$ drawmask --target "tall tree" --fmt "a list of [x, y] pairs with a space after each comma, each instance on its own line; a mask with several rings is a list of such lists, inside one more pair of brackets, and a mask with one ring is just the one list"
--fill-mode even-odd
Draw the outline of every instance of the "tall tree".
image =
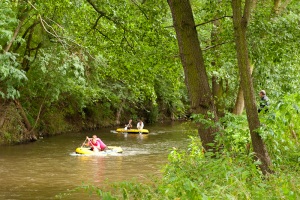
[[250, 132], [253, 148], [257, 159], [261, 161], [260, 167], [264, 175], [271, 172], [270, 167], [271, 161], [268, 152], [264, 143], [261, 137], [258, 132], [260, 125], [254, 93], [253, 85], [251, 77], [250, 63], [248, 54], [247, 37], [246, 35], [248, 23], [250, 18], [251, 11], [253, 0], [246, 0], [244, 6], [244, 11], [242, 11], [242, 0], [232, 0], [233, 20], [235, 39], [239, 72], [241, 81], [241, 85], [243, 89], [243, 93], [244, 97], [247, 116]]
[[[193, 113], [199, 114], [203, 115], [206, 119], [212, 120], [213, 122], [217, 122], [218, 118], [209, 84], [203, 57], [202, 52], [198, 38], [195, 24], [193, 14], [189, 0], [168, 0], [169, 5], [172, 13], [173, 23], [176, 32], [179, 48], [180, 56], [184, 71], [185, 75], [185, 81], [188, 91], [191, 103], [191, 108]], [[209, 149], [209, 143], [214, 143], [214, 133], [218, 131], [218, 128], [212, 123], [208, 124], [202, 123], [199, 124], [198, 133], [202, 141], [204, 149]]]

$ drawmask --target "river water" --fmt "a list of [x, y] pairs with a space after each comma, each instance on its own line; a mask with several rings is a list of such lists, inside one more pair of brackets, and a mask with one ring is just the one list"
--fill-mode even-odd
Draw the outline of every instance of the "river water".
[[[157, 124], [144, 127], [149, 130], [150, 134], [129, 134], [117, 133], [112, 128], [78, 133], [74, 132], [42, 139], [33, 143], [14, 146], [8, 146], [0, 147], [0, 199], [10, 200], [47, 199], [56, 199], [56, 195], [61, 195], [79, 186], [90, 184], [99, 187], [108, 185], [120, 181], [129, 181], [134, 179], [143, 182], [145, 182], [153, 176], [161, 174], [161, 167], [167, 163], [168, 154], [173, 147], [180, 148], [186, 148], [189, 140], [188, 133], [190, 131], [187, 125], [182, 123], [172, 123], [168, 124]], [[124, 152], [122, 154], [103, 156], [79, 156], [74, 153], [75, 149], [83, 143], [86, 136], [90, 137], [94, 134], [98, 135], [108, 146], [121, 146]], [[88, 194], [82, 192], [72, 192], [70, 197], [66, 196], [63, 199], [89, 199]]]

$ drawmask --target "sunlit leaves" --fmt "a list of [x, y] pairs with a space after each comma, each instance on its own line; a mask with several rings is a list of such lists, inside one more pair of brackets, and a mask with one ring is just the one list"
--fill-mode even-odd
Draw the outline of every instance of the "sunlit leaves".
[[251, 48], [252, 58], [255, 64], [254, 73], [256, 87], [267, 89], [275, 98], [280, 97], [282, 93], [292, 93], [297, 90], [299, 90], [299, 53], [299, 45], [300, 31], [299, 24], [300, 16], [298, 11], [297, 13], [297, 8], [299, 8], [299, 2], [296, 1], [289, 4], [288, 9], [278, 15], [271, 16], [270, 13], [272, 3], [268, 4], [268, 8], [265, 4], [258, 4], [256, 11], [250, 26], [249, 43]]
[[18, 64], [16, 61], [16, 55], [8, 52], [9, 53], [6, 53], [0, 54], [0, 64], [1, 62], [0, 71], [0, 94], [2, 98], [7, 99], [15, 99], [19, 97], [20, 96], [19, 94], [18, 87], [22, 86], [27, 79], [24, 71], [18, 69]]
[[6, 0], [0, 2], [0, 45], [6, 45], [7, 41], [8, 41], [11, 39], [14, 30], [13, 27], [17, 25], [18, 21], [16, 17], [16, 12], [13, 11], [13, 7], [8, 0]]

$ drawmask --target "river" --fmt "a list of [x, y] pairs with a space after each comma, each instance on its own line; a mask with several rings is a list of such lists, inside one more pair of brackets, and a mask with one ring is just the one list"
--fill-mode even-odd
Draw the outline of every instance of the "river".
[[[46, 199], [56, 199], [55, 197], [84, 184], [90, 184], [99, 187], [120, 181], [129, 181], [135, 179], [144, 183], [152, 177], [161, 173], [161, 167], [167, 163], [168, 154], [173, 147], [180, 148], [186, 147], [189, 140], [187, 134], [189, 127], [182, 123], [169, 123], [145, 126], [151, 132], [148, 134], [129, 134], [117, 133], [111, 128], [107, 128], [94, 131], [82, 132], [79, 133], [73, 132], [41, 139], [36, 142], [32, 143], [13, 146], [4, 146], [0, 147], [0, 199], [11, 200]], [[114, 146], [121, 146], [124, 152], [121, 154], [104, 156], [79, 156], [74, 153], [75, 149], [82, 144], [86, 136], [91, 137], [94, 133], [103, 140], [107, 145]], [[66, 196], [65, 199], [89, 199], [88, 194], [81, 192], [72, 192], [70, 197]]]

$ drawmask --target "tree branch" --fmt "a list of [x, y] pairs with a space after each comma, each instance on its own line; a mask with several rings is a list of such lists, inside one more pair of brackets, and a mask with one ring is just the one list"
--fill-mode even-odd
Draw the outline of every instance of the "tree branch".
[[230, 40], [232, 41], [223, 42], [212, 46], [207, 47], [204, 49], [202, 50], [204, 51], [208, 50], [212, 48], [214, 48], [218, 46], [222, 46], [221, 45], [234, 42], [234, 40]]
[[104, 12], [100, 10], [99, 10], [92, 0], [86, 0], [94, 9], [96, 12], [100, 14], [100, 15], [97, 20], [96, 22], [98, 23], [98, 20], [102, 17], [106, 18], [108, 20], [119, 26], [125, 31], [126, 31], [126, 27], [124, 27], [122, 23], [117, 20], [117, 18], [113, 18], [107, 15], [108, 14]]
[[92, 0], [87, 0], [88, 3], [93, 7], [95, 11], [99, 13], [101, 16], [105, 16], [106, 18], [110, 19], [106, 14], [106, 13], [98, 9], [94, 3], [93, 4]]
[[93, 29], [95, 29], [97, 27], [98, 23], [98, 21], [99, 21], [102, 16], [103, 18], [103, 15], [99, 15], [95, 23], [92, 28]]
[[135, 0], [131, 0], [138, 8], [140, 10], [147, 20], [149, 20], [148, 16], [146, 14], [142, 8], [137, 4]]
[[133, 51], [134, 51], [134, 47], [131, 45], [126, 37], [126, 30], [124, 30], [123, 37], [121, 41], [121, 45], [124, 40], [125, 40], [127, 44], [131, 49]]
[[[22, 36], [22, 37], [24, 40], [26, 36], [30, 30], [35, 28], [36, 25], [40, 23], [37, 19], [33, 24], [28, 27]], [[19, 41], [14, 49], [14, 53], [15, 52], [20, 48], [21, 44]]]
[[28, 15], [27, 11], [28, 12], [30, 12], [25, 10], [25, 14], [23, 14], [19, 20], [19, 23], [14, 32], [13, 36], [10, 41], [4, 49], [4, 52], [8, 52], [9, 50], [16, 38], [19, 33], [20, 30], [22, 26], [24, 21]]
[[96, 30], [103, 36], [112, 42], [115, 42], [111, 39], [101, 31], [99, 29], [95, 28], [95, 30]]
[[117, 25], [121, 26], [123, 30], [124, 29], [126, 28], [119, 22], [115, 19], [107, 15], [108, 14], [104, 12], [100, 10], [99, 10], [92, 0], [87, 0], [88, 3], [93, 7], [96, 12], [100, 14], [101, 18], [102, 16], [110, 21], [111, 21]]
[[[46, 21], [42, 19], [41, 15], [39, 15], [40, 21], [42, 26], [45, 31], [57, 39], [62, 46], [63, 46], [64, 48], [66, 43], [62, 40], [61, 40], [60, 36], [56, 33], [52, 26], [49, 25]], [[52, 29], [53, 33], [47, 29], [45, 25], [46, 25]]]
[[[217, 18], [203, 23], [195, 25], [195, 27], [196, 27], [207, 24], [208, 23], [213, 22], [219, 20], [223, 18], [232, 18], [232, 16], [223, 16], [218, 18]], [[170, 25], [170, 27], [171, 27], [171, 26]], [[173, 27], [173, 26], [172, 25], [172, 27]], [[167, 26], [167, 28], [168, 28], [168, 27]]]

